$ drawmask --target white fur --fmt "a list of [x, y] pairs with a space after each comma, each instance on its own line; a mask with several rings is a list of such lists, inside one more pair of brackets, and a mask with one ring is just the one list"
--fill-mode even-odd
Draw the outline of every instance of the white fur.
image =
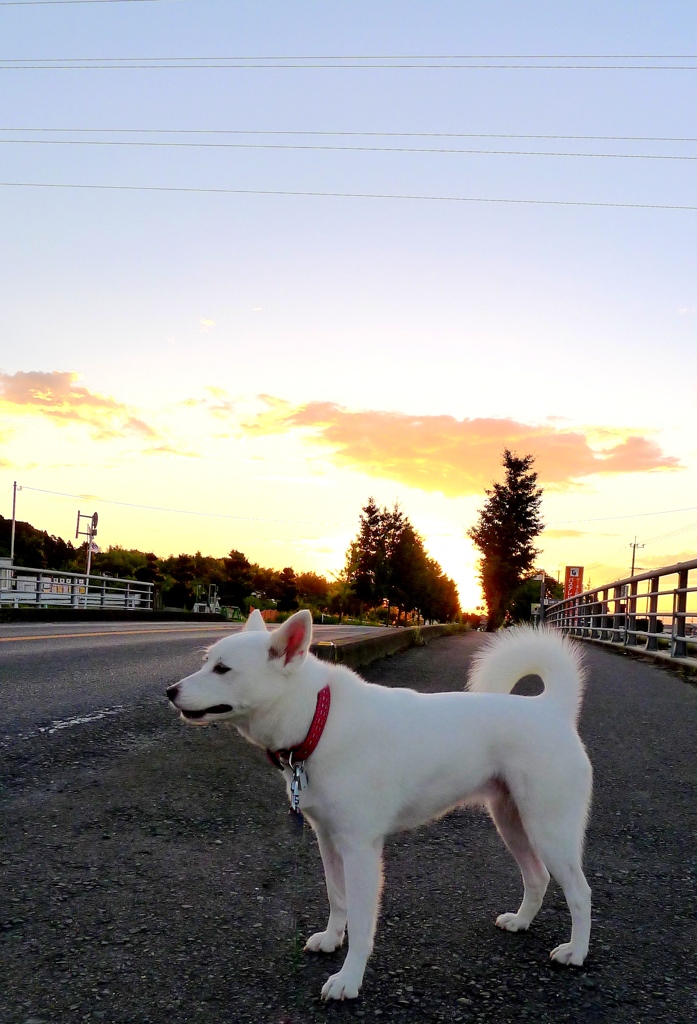
[[[590, 933], [590, 892], [580, 864], [591, 792], [592, 770], [575, 726], [582, 690], [581, 658], [571, 643], [551, 631], [523, 628], [499, 633], [478, 658], [467, 691], [429, 694], [369, 684], [348, 668], [335, 666], [308, 655], [312, 627], [310, 614], [303, 610], [269, 634], [258, 611], [252, 614], [244, 631], [214, 643], [202, 668], [167, 691], [171, 701], [184, 714], [222, 706], [232, 709], [202, 715], [200, 723], [229, 719], [250, 742], [276, 750], [301, 743], [312, 721], [318, 691], [329, 684], [332, 704], [321, 740], [306, 764], [309, 783], [300, 796], [300, 808], [316, 833], [325, 870], [330, 912], [326, 929], [309, 937], [306, 950], [331, 953], [342, 944], [348, 923], [349, 950], [341, 970], [327, 980], [321, 992], [325, 999], [356, 998], [373, 945], [382, 879], [382, 849], [386, 835], [424, 823], [464, 803], [484, 803], [522, 873], [525, 897], [517, 911], [500, 915], [495, 924], [509, 932], [527, 929], [541, 906], [551, 873], [563, 889], [573, 919], [570, 941], [556, 947], [550, 956], [561, 963], [581, 965], [587, 953]], [[529, 673], [541, 675], [546, 689], [536, 698], [510, 694], [517, 680]]]

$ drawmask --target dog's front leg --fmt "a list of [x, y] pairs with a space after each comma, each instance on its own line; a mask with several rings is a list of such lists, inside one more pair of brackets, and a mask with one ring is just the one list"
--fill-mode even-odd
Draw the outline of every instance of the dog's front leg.
[[327, 999], [342, 999], [358, 997], [367, 961], [372, 951], [379, 899], [382, 881], [382, 840], [367, 846], [357, 846], [353, 844], [340, 848], [343, 862], [347, 901], [349, 943], [348, 954], [341, 970], [329, 978], [322, 989], [322, 998]]
[[347, 917], [347, 908], [343, 861], [328, 833], [320, 827], [314, 825], [325, 872], [326, 885], [330, 908], [329, 920], [325, 931], [313, 934], [306, 943], [305, 950], [312, 952], [334, 952], [343, 942]]

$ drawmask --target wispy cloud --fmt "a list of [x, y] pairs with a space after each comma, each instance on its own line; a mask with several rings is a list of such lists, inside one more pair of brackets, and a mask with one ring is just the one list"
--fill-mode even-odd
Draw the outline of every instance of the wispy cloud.
[[198, 408], [210, 413], [215, 416], [228, 422], [239, 413], [239, 403], [230, 397], [226, 389], [210, 386], [203, 389], [204, 397], [194, 397], [183, 400], [180, 404], [185, 407]]
[[648, 554], [645, 552], [639, 552], [637, 558], [647, 570], [649, 569], [675, 565], [681, 562], [690, 561], [695, 558], [695, 550], [692, 548], [686, 550], [665, 554]]
[[546, 528], [545, 532], [545, 539], [568, 539], [586, 536], [586, 531], [571, 529]]
[[525, 424], [509, 419], [478, 418], [459, 420], [450, 416], [418, 416], [379, 410], [352, 411], [329, 402], [311, 402], [297, 407], [277, 397], [263, 395], [263, 409], [243, 423], [243, 430], [250, 435], [278, 434], [293, 430], [301, 430], [311, 442], [334, 448], [334, 462], [374, 476], [390, 479], [427, 491], [439, 491], [450, 497], [478, 494], [499, 475], [503, 447], [535, 456], [542, 483], [565, 488], [593, 474], [621, 474], [681, 468], [678, 459], [664, 454], [656, 442], [640, 434], [594, 428], [582, 430], [559, 427], [548, 421], [540, 425]]
[[80, 375], [74, 371], [19, 371], [14, 374], [0, 373], [0, 410], [10, 413], [27, 413], [44, 415], [58, 421], [82, 423], [90, 427], [99, 440], [125, 435], [137, 435], [147, 439], [157, 438], [157, 431], [140, 417], [132, 407], [110, 396], [98, 393], [79, 383]]
[[149, 455], [170, 455], [178, 457], [193, 458], [201, 458], [201, 453], [192, 450], [176, 448], [168, 444], [161, 444], [143, 449], [142, 454]]

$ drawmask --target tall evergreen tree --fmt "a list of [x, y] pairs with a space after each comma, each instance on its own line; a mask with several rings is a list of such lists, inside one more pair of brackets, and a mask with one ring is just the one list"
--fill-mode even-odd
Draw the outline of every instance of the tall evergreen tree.
[[468, 535], [481, 552], [480, 577], [488, 610], [488, 631], [495, 630], [501, 625], [511, 604], [514, 593], [524, 575], [532, 566], [539, 551], [532, 542], [545, 529], [539, 512], [543, 490], [537, 486], [537, 473], [532, 470], [534, 457], [530, 455], [520, 457], [505, 448], [502, 463], [505, 470], [505, 483], [494, 483], [492, 489], [486, 490], [487, 500], [479, 513], [478, 522], [468, 531]]
[[372, 606], [380, 603], [387, 594], [387, 581], [386, 576], [388, 572], [385, 527], [386, 509], [380, 509], [373, 498], [369, 497], [368, 501], [361, 513], [358, 536], [347, 552], [347, 568], [353, 591], [358, 600]]
[[453, 619], [460, 612], [455, 583], [444, 576], [440, 565], [427, 556], [423, 540], [399, 506], [379, 508], [371, 497], [362, 511], [358, 535], [348, 548], [344, 574], [355, 596], [368, 607], [381, 608], [386, 598], [390, 608], [398, 607], [400, 614], [419, 610], [426, 618]]

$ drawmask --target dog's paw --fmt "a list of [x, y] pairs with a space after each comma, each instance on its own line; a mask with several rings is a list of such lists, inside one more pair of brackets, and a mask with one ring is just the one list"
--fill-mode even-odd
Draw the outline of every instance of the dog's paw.
[[324, 931], [313, 934], [306, 942], [304, 949], [309, 952], [318, 952], [329, 953], [333, 952], [342, 945], [344, 938], [344, 932], [339, 933], [335, 931]]
[[516, 913], [509, 912], [499, 915], [495, 922], [496, 926], [504, 930], [511, 932], [523, 931], [528, 929], [530, 922]]
[[340, 972], [329, 977], [322, 989], [321, 995], [323, 1000], [337, 999], [336, 1000], [352, 999], [357, 997], [360, 989], [360, 980], [356, 981], [349, 972], [342, 969]]
[[572, 943], [566, 943], [558, 946], [550, 952], [550, 958], [559, 963], [566, 965], [580, 966], [584, 963], [585, 955], [582, 951], [574, 950]]

